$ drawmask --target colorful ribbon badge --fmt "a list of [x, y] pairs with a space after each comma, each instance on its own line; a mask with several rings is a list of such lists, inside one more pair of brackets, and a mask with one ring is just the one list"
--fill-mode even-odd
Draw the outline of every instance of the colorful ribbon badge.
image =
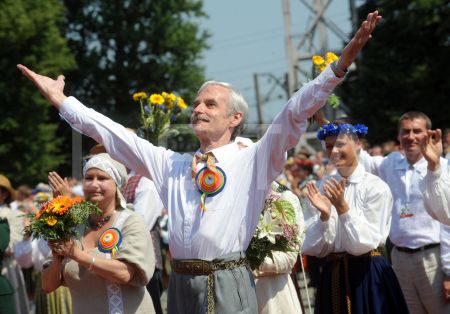
[[226, 180], [226, 176], [223, 170], [219, 167], [215, 167], [215, 169], [209, 169], [205, 167], [198, 172], [196, 176], [195, 181], [196, 186], [202, 195], [200, 199], [201, 203], [200, 206], [201, 216], [203, 217], [204, 212], [206, 211], [205, 202], [205, 198], [208, 196], [213, 196], [221, 192], [225, 186]]
[[122, 241], [122, 235], [119, 229], [115, 228], [109, 228], [101, 235], [99, 240], [98, 243], [98, 247], [99, 251], [106, 253], [110, 253], [112, 257], [113, 259], [119, 250], [120, 245]]

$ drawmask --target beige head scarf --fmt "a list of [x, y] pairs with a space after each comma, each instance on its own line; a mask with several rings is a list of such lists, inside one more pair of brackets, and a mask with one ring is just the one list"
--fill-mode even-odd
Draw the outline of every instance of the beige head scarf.
[[92, 168], [96, 168], [103, 171], [109, 175], [115, 182], [117, 187], [117, 196], [119, 200], [121, 208], [126, 208], [126, 201], [120, 190], [126, 186], [128, 175], [125, 166], [118, 162], [114, 160], [106, 153], [101, 153], [94, 156], [88, 160], [83, 169], [83, 177], [85, 176], [87, 171]]

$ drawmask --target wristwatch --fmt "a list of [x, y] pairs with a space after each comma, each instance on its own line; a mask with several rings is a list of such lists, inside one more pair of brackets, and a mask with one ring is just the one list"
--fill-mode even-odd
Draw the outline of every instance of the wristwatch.
[[337, 65], [337, 60], [330, 64], [330, 66], [332, 70], [335, 74], [337, 77], [341, 78], [345, 76], [348, 71], [347, 69], [345, 70], [340, 69]]

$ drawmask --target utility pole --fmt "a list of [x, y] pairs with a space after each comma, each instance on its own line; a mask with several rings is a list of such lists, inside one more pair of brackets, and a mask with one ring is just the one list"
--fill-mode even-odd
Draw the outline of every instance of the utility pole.
[[[327, 51], [328, 47], [327, 34], [326, 29], [326, 25], [323, 23], [318, 23], [317, 27], [319, 42], [319, 52], [323, 53]], [[323, 13], [326, 9], [324, 2], [324, 0], [315, 0], [315, 4], [316, 12], [321, 12], [321, 14], [319, 18], [323, 15]], [[326, 3], [328, 4], [332, 3], [330, 1]]]
[[349, 0], [350, 15], [351, 19], [352, 27], [353, 30], [356, 30], [358, 25], [358, 16], [356, 7], [355, 0]]
[[297, 57], [296, 52], [293, 48], [292, 43], [291, 26], [290, 5], [289, 0], [283, 0], [283, 12], [285, 32], [285, 41], [287, 53], [288, 61], [288, 71], [287, 90], [289, 97], [293, 94], [294, 90], [298, 88], [297, 69], [296, 71], [297, 63]]
[[255, 73], [253, 74], [254, 80], [255, 91], [256, 105], [258, 118], [258, 122], [257, 135], [259, 139], [262, 135], [263, 129], [262, 131], [263, 125], [262, 105], [261, 97], [259, 89], [259, 80], [258, 75], [259, 74]]

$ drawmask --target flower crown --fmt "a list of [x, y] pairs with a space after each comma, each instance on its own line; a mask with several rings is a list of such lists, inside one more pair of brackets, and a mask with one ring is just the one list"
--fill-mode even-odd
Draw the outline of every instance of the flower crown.
[[348, 123], [339, 124], [333, 123], [329, 123], [322, 126], [319, 130], [316, 137], [320, 140], [325, 140], [326, 137], [341, 134], [354, 134], [358, 136], [365, 136], [368, 132], [368, 127], [363, 124], [357, 124], [353, 125]]

